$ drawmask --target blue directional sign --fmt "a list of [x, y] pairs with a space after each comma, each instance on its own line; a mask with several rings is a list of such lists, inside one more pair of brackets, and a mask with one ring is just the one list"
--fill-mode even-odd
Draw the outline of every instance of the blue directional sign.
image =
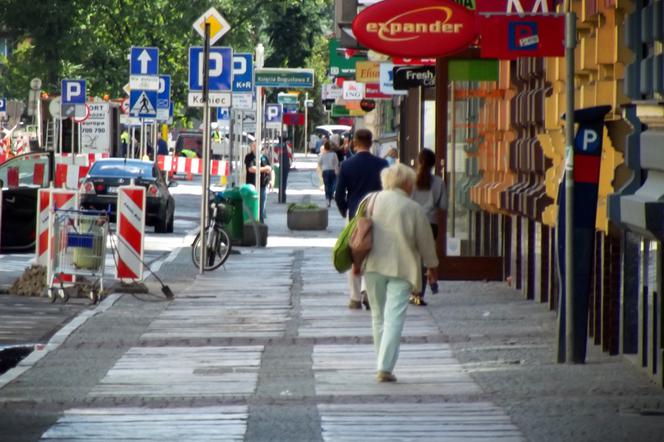
[[143, 118], [157, 118], [157, 99], [158, 91], [138, 90], [130, 90], [130, 115], [134, 117]]
[[168, 109], [170, 105], [171, 89], [171, 75], [159, 75], [159, 86], [157, 98], [157, 109]]
[[240, 93], [248, 93], [253, 91], [254, 76], [253, 75], [253, 55], [249, 53], [235, 53], [233, 56], [233, 92]]
[[62, 80], [61, 85], [61, 105], [68, 105], [85, 104], [86, 100], [86, 80]]
[[[233, 68], [233, 55], [232, 48], [226, 47], [211, 47], [209, 57], [209, 90], [215, 92], [232, 90]], [[203, 64], [204, 60], [202, 47], [190, 47], [189, 54], [189, 91], [202, 91], [203, 87]]]
[[0, 113], [5, 113], [6, 111], [6, 98], [2, 97], [0, 97]]
[[141, 75], [154, 76], [158, 75], [159, 57], [158, 52], [158, 48], [154, 47], [132, 47], [130, 54], [130, 75]]
[[229, 108], [219, 107], [217, 109], [217, 120], [220, 121], [230, 121], [230, 112]]

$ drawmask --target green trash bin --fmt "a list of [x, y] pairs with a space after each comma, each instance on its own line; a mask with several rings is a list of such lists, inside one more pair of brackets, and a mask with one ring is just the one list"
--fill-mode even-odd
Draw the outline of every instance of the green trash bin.
[[229, 188], [222, 193], [222, 197], [227, 201], [227, 205], [231, 214], [230, 219], [224, 227], [232, 241], [241, 241], [243, 234], [243, 204], [240, 189], [236, 187]]
[[254, 185], [250, 184], [246, 184], [241, 186], [239, 191], [241, 195], [244, 207], [243, 214], [243, 219], [245, 223], [254, 221], [259, 219], [259, 215], [258, 194]]

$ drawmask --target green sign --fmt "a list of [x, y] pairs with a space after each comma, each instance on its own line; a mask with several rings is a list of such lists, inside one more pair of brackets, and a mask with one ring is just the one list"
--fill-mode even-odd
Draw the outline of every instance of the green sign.
[[335, 39], [331, 39], [329, 42], [329, 52], [330, 74], [337, 77], [350, 77], [354, 78], [356, 70], [355, 65], [357, 61], [366, 61], [366, 57], [361, 57], [355, 56], [347, 58], [337, 50], [339, 47], [339, 41]]
[[299, 104], [298, 95], [296, 94], [279, 93], [278, 95], [278, 99], [277, 100], [279, 104], [286, 105], [297, 105]]
[[486, 59], [488, 60], [450, 60], [448, 66], [448, 77], [450, 81], [498, 81], [498, 61], [496, 60]]
[[346, 107], [342, 105], [338, 105], [334, 104], [331, 109], [331, 117], [336, 117], [349, 116], [350, 112]]
[[271, 68], [255, 69], [255, 85], [263, 87], [292, 88], [314, 88], [314, 69]]

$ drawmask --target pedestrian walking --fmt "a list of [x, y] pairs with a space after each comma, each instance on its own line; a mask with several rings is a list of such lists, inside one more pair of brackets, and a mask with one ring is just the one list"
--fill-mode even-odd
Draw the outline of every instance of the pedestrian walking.
[[[260, 176], [260, 201], [259, 218], [261, 223], [265, 222], [266, 208], [267, 187], [271, 180], [271, 174], [272, 168], [269, 160], [266, 155], [261, 153], [259, 170]], [[251, 142], [251, 150], [245, 157], [244, 161], [246, 173], [246, 183], [255, 185], [256, 175], [256, 142]]]
[[[428, 220], [418, 203], [409, 197], [415, 188], [415, 171], [401, 163], [382, 170], [381, 177], [383, 189], [375, 198], [371, 217], [373, 240], [372, 248], [363, 264], [363, 268], [369, 300], [371, 307], [374, 346], [377, 356], [377, 381], [382, 382], [396, 382], [396, 378], [392, 373], [398, 358], [400, 341], [405, 319], [410, 294], [421, 286], [420, 263], [423, 262], [427, 268], [427, 278], [430, 283], [436, 281], [438, 261], [432, 233]], [[358, 273], [361, 269], [354, 268], [352, 273]]]
[[318, 161], [318, 166], [322, 173], [325, 191], [325, 195], [327, 202], [327, 207], [330, 207], [333, 199], [336, 186], [337, 176], [339, 172], [339, 161], [329, 142], [324, 143], [322, 151]]
[[[438, 229], [438, 214], [440, 210], [446, 210], [447, 206], [447, 191], [445, 183], [442, 178], [433, 174], [433, 169], [435, 165], [436, 157], [434, 152], [428, 149], [422, 149], [418, 155], [417, 161], [415, 187], [412, 197], [422, 207], [430, 225], [434, 239], [434, 241], [437, 237]], [[423, 283], [421, 291], [417, 291], [413, 292], [410, 298], [410, 303], [421, 306], [426, 306], [427, 304], [424, 299], [427, 284]], [[432, 292], [437, 292], [437, 282], [431, 285]], [[424, 280], [426, 268], [423, 264], [422, 269], [422, 280]]]
[[[349, 220], [353, 218], [361, 201], [368, 193], [382, 190], [380, 172], [388, 166], [387, 162], [383, 159], [373, 155], [370, 151], [372, 143], [372, 133], [367, 129], [359, 129], [355, 132], [353, 142], [356, 154], [342, 163], [339, 172], [335, 194], [335, 200], [341, 215]], [[349, 309], [361, 309], [363, 304], [369, 310], [369, 302], [366, 295], [366, 291], [362, 290], [362, 279], [360, 275], [348, 271], [350, 294]]]

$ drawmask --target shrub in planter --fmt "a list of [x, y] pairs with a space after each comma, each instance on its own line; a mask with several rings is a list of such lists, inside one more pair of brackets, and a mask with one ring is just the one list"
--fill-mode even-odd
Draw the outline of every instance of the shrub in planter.
[[287, 211], [287, 225], [290, 230], [325, 230], [328, 225], [328, 212], [326, 208], [321, 208], [315, 204], [290, 204]]

